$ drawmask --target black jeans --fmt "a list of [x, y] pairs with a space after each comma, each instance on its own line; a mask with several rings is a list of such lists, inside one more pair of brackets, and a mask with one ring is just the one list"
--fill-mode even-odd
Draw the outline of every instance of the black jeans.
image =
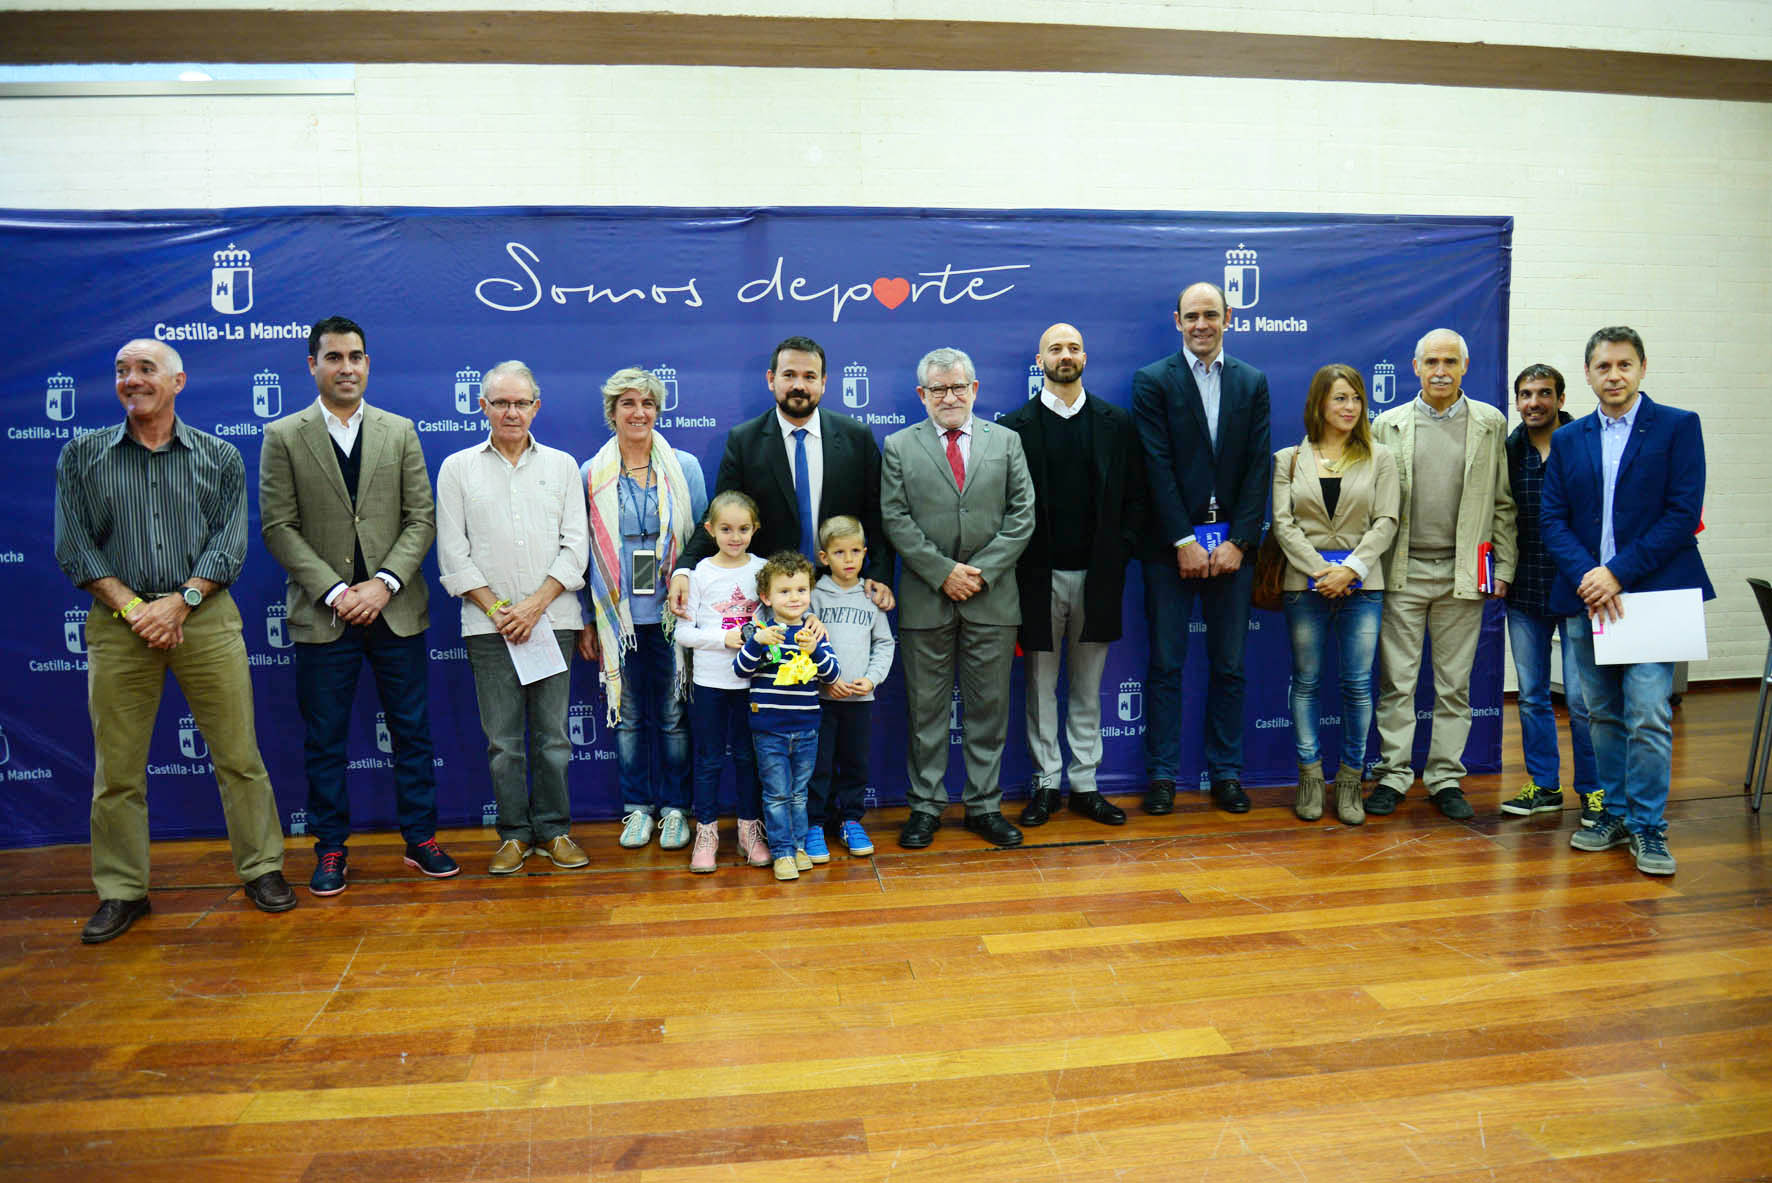
[[865, 793], [869, 776], [872, 700], [850, 701], [828, 699], [821, 702], [820, 732], [815, 767], [808, 794], [808, 818], [810, 826], [828, 826], [861, 819], [865, 811]]

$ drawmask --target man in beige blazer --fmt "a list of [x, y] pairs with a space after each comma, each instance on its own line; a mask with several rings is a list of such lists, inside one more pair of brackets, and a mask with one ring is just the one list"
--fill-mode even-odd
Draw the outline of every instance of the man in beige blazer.
[[428, 721], [427, 589], [420, 565], [435, 536], [434, 497], [413, 421], [364, 403], [370, 363], [362, 327], [345, 317], [329, 317], [312, 327], [308, 363], [320, 396], [313, 405], [268, 425], [261, 454], [260, 505], [263, 542], [287, 572], [288, 632], [295, 643], [299, 706], [304, 720], [308, 826], [315, 839], [317, 866], [309, 887], [316, 896], [336, 895], [346, 888], [346, 843], [350, 830], [346, 743], [357, 679], [365, 661], [374, 675], [393, 752], [398, 822], [406, 843], [405, 864], [433, 877], [452, 877], [460, 868], [437, 844], [433, 748]]
[[[1462, 759], [1471, 724], [1469, 684], [1482, 622], [1485, 597], [1504, 598], [1516, 566], [1516, 516], [1507, 467], [1505, 415], [1495, 408], [1466, 398], [1460, 384], [1469, 366], [1469, 349], [1460, 334], [1445, 328], [1430, 331], [1417, 344], [1413, 369], [1422, 382], [1419, 398], [1381, 414], [1372, 425], [1373, 440], [1394, 452], [1400, 485], [1400, 513], [1395, 540], [1385, 561], [1385, 605], [1380, 640], [1380, 691], [1376, 718], [1381, 744], [1376, 786], [1364, 804], [1367, 814], [1392, 814], [1414, 781], [1415, 698], [1424, 638], [1430, 635], [1435, 693], [1431, 739], [1421, 778], [1431, 799], [1445, 817], [1463, 821], [1475, 815], [1460, 788], [1465, 769]], [[1487, 593], [1479, 584], [1479, 551], [1486, 542], [1494, 549], [1494, 585]]]

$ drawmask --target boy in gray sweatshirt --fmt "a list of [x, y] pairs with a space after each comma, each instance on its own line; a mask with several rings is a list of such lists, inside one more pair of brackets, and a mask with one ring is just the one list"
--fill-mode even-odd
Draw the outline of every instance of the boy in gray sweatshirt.
[[812, 610], [825, 629], [839, 664], [839, 680], [822, 688], [822, 710], [816, 764], [809, 788], [807, 853], [815, 863], [829, 860], [823, 830], [831, 828], [851, 856], [870, 856], [875, 848], [861, 823], [869, 774], [872, 707], [876, 688], [891, 668], [897, 645], [886, 613], [869, 600], [860, 577], [867, 547], [863, 526], [852, 516], [835, 516], [822, 523], [818, 531], [819, 561], [831, 569], [814, 587]]

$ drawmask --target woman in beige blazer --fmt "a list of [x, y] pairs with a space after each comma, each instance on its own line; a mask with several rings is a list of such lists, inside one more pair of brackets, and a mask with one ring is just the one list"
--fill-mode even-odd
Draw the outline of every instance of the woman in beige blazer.
[[1382, 613], [1383, 557], [1396, 533], [1399, 509], [1399, 481], [1393, 454], [1370, 438], [1365, 387], [1359, 373], [1346, 364], [1322, 366], [1311, 381], [1304, 414], [1307, 439], [1275, 454], [1272, 529], [1286, 558], [1284, 604], [1293, 656], [1290, 696], [1300, 772], [1295, 814], [1310, 822], [1323, 815], [1326, 787], [1318, 739], [1319, 691], [1331, 632], [1339, 649], [1342, 708], [1342, 752], [1335, 780], [1337, 817], [1346, 825], [1362, 824], [1361, 776], [1373, 715], [1372, 681]]

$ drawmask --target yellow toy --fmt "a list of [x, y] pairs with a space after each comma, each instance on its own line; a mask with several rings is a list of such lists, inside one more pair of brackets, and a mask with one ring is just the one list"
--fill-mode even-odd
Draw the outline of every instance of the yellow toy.
[[782, 663], [775, 676], [774, 684], [778, 686], [788, 686], [809, 683], [817, 678], [817, 666], [804, 651], [796, 650], [788, 660]]

